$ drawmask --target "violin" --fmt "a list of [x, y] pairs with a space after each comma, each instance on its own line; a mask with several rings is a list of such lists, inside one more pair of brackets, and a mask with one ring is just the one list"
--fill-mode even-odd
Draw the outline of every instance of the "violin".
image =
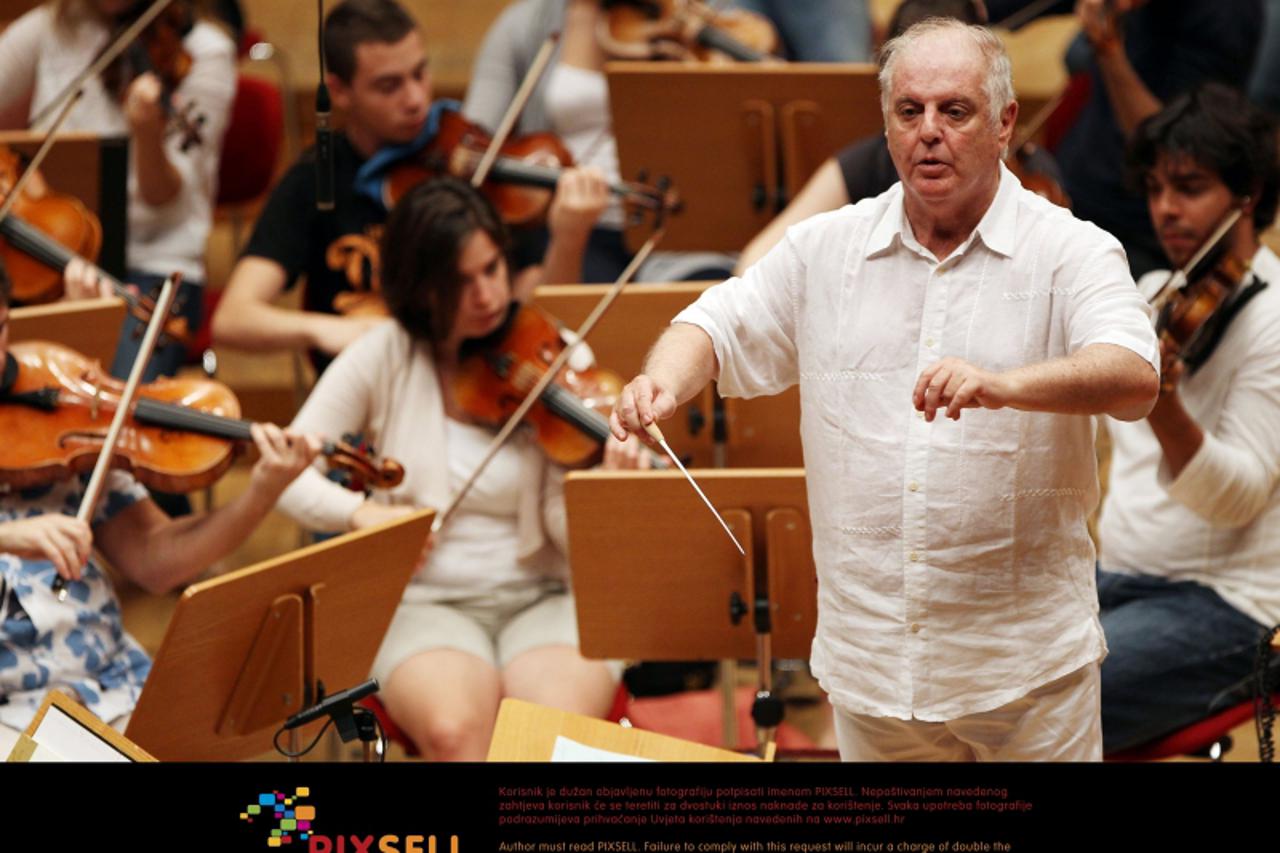
[[607, 15], [597, 28], [597, 40], [603, 50], [613, 58], [635, 60], [691, 60], [706, 62], [729, 60], [756, 62], [772, 59], [778, 45], [778, 35], [771, 22], [762, 15], [744, 10], [714, 10], [699, 0], [602, 0]]
[[[502, 147], [481, 189], [507, 224], [517, 227], [534, 224], [545, 215], [558, 180], [563, 170], [573, 165], [572, 156], [559, 139], [550, 133], [533, 133], [508, 140]], [[383, 203], [389, 210], [413, 186], [431, 177], [450, 175], [467, 181], [475, 171], [491, 140], [490, 134], [455, 111], [446, 111], [442, 115], [438, 131], [433, 140], [418, 154], [392, 167], [383, 182]], [[681, 206], [678, 194], [661, 183], [656, 187], [634, 182], [619, 181], [610, 183], [609, 190], [635, 210], [677, 212]]]
[[1229, 324], [1244, 306], [1268, 284], [1255, 278], [1245, 285], [1250, 275], [1250, 263], [1232, 253], [1224, 239], [1243, 212], [1241, 208], [1233, 208], [1224, 218], [1212, 235], [1183, 268], [1174, 272], [1150, 300], [1157, 311], [1156, 331], [1163, 343], [1186, 364], [1188, 372], [1192, 374], [1209, 359], [1225, 334]]
[[[453, 394], [458, 405], [475, 421], [496, 426], [507, 420], [565, 345], [556, 321], [539, 308], [518, 305], [504, 327], [482, 341], [465, 344], [453, 382]], [[539, 446], [550, 459], [566, 467], [581, 467], [596, 460], [610, 434], [608, 416], [624, 384], [620, 376], [601, 367], [580, 371], [565, 366], [525, 417], [533, 429]]]
[[[172, 94], [193, 67], [193, 59], [183, 46], [183, 40], [195, 26], [195, 14], [186, 0], [173, 0], [101, 73], [100, 78], [105, 90], [122, 103], [129, 87], [136, 78], [147, 73], [155, 74], [162, 86], [161, 107], [169, 121], [169, 129], [180, 134], [182, 152], [203, 143], [202, 129], [207, 117], [196, 112], [196, 105], [190, 101], [178, 109], [173, 105]], [[121, 32], [141, 16], [148, 5], [140, 2], [114, 20], [115, 32]]]
[[[17, 489], [46, 485], [93, 469], [124, 385], [106, 374], [99, 364], [64, 346], [46, 342], [22, 342], [11, 346], [0, 385], [0, 433], [6, 437], [0, 449], [0, 482]], [[147, 487], [166, 492], [189, 492], [209, 486], [227, 471], [245, 443], [252, 440], [249, 421], [241, 420], [238, 401], [226, 386], [209, 380], [162, 379], [142, 387], [115, 451], [111, 466], [129, 471]], [[330, 465], [350, 472], [354, 477], [376, 488], [391, 488], [403, 481], [404, 468], [392, 459], [372, 460], [345, 442], [326, 441], [322, 450]]]
[[[0, 221], [0, 254], [11, 277], [15, 304], [36, 304], [56, 300], [63, 294], [63, 272], [72, 260], [80, 258], [92, 264], [101, 249], [102, 231], [97, 217], [78, 199], [69, 195], [47, 191], [38, 195], [26, 190], [21, 193], [8, 216]], [[97, 274], [108, 282], [114, 295], [124, 301], [130, 314], [145, 324], [150, 318], [155, 306], [151, 300], [140, 296], [99, 269]], [[0, 144], [0, 199], [6, 198], [21, 172], [18, 154], [6, 146]], [[165, 324], [165, 337], [185, 345], [190, 339], [186, 318], [174, 317]]]

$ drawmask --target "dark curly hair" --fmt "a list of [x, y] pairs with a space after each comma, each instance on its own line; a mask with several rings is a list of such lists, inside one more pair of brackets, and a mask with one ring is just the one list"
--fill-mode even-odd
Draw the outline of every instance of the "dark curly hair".
[[1275, 219], [1280, 191], [1280, 162], [1277, 151], [1277, 125], [1267, 113], [1252, 105], [1240, 92], [1218, 83], [1210, 83], [1171, 99], [1161, 112], [1143, 121], [1135, 131], [1129, 145], [1127, 159], [1129, 180], [1135, 189], [1142, 191], [1145, 179], [1154, 169], [1161, 154], [1184, 155], [1216, 174], [1234, 195], [1254, 199], [1253, 223], [1258, 232], [1267, 229]]

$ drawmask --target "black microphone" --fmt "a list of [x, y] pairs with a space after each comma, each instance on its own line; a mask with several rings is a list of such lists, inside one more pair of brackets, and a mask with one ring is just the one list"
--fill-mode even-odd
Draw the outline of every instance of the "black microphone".
[[325, 18], [323, 0], [317, 0], [317, 10], [318, 24], [317, 37], [319, 68], [319, 82], [315, 101], [316, 119], [315, 160], [316, 168], [316, 210], [326, 212], [335, 208], [334, 184], [334, 151], [333, 134], [330, 123], [331, 103], [326, 81], [326, 69], [324, 45]]
[[317, 90], [316, 101], [316, 130], [315, 153], [316, 175], [316, 208], [320, 211], [331, 211], [335, 208], [334, 193], [334, 153], [333, 132], [330, 125], [330, 96], [326, 85], [322, 78]]
[[325, 715], [344, 709], [349, 713], [351, 705], [378, 690], [379, 686], [376, 679], [369, 679], [363, 683], [325, 698], [317, 704], [294, 715], [287, 720], [283, 728], [289, 730], [304, 725]]

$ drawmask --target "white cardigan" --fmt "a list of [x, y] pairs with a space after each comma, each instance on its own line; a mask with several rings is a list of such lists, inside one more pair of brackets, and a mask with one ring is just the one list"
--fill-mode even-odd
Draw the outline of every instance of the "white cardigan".
[[[414, 341], [396, 321], [388, 321], [375, 327], [345, 349], [325, 371], [291, 425], [294, 430], [336, 439], [359, 432], [380, 456], [392, 457], [405, 466], [405, 480], [394, 489], [373, 491], [372, 499], [382, 503], [443, 510], [451, 499], [445, 435], [445, 411], [438, 376], [427, 344]], [[521, 566], [537, 573], [567, 576], [562, 468], [549, 463], [529, 437], [519, 433], [511, 439], [520, 453], [521, 484], [517, 522]], [[366, 498], [327, 479], [321, 472], [325, 462], [322, 456], [314, 467], [302, 473], [283, 494], [277, 507], [309, 529], [331, 532], [351, 530], [351, 516]]]

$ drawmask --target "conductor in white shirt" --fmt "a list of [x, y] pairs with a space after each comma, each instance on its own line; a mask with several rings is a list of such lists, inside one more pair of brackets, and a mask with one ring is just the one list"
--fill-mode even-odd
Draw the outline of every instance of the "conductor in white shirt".
[[798, 383], [820, 607], [810, 666], [835, 705], [837, 738], [845, 760], [1095, 760], [1101, 757], [1098, 664], [1105, 653], [1094, 585], [1094, 551], [1085, 523], [1098, 498], [1091, 414], [1139, 420], [1151, 409], [1158, 392], [1159, 346], [1117, 240], [1024, 189], [1001, 163], [1017, 114], [1008, 59], [996, 36], [955, 21], [929, 20], [884, 46], [880, 78], [886, 133], [900, 182], [880, 196], [802, 222], [743, 276], [710, 289], [673, 321], [619, 401], [612, 420], [618, 438], [665, 418], [714, 378], [724, 396], [766, 396]]

